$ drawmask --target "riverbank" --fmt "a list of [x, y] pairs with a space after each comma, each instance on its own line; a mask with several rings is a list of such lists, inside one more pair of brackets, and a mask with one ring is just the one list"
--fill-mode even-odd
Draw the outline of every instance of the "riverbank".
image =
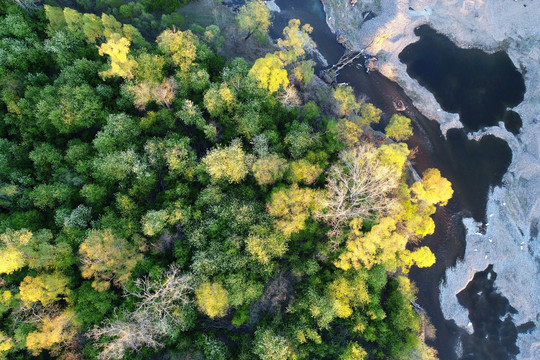
[[457, 325], [470, 332], [468, 313], [458, 302], [455, 295], [465, 287], [476, 272], [484, 270], [490, 263], [498, 275], [495, 285], [519, 313], [512, 316], [517, 325], [532, 321], [537, 326], [532, 331], [518, 336], [519, 359], [540, 359], [540, 306], [538, 299], [540, 284], [538, 224], [540, 216], [540, 147], [538, 140], [540, 133], [540, 86], [540, 29], [537, 25], [540, 3], [526, 0], [516, 1], [493, 0], [488, 2], [468, 0], [381, 0], [378, 7], [376, 1], [364, 0], [342, 14], [353, 23], [368, 9], [377, 14], [375, 18], [364, 22], [360, 28], [340, 27], [340, 23], [347, 23], [347, 19], [333, 20], [332, 16], [343, 3], [336, 0], [324, 0], [328, 23], [346, 46], [356, 50], [365, 49], [379, 58], [379, 68], [381, 72], [401, 85], [417, 107], [427, 116], [438, 121], [444, 134], [449, 129], [462, 126], [457, 115], [442, 111], [432, 94], [408, 76], [405, 65], [399, 61], [398, 55], [408, 45], [417, 40], [413, 30], [421, 24], [428, 24], [438, 31], [449, 36], [459, 47], [476, 47], [488, 52], [505, 50], [524, 76], [526, 88], [524, 101], [514, 109], [523, 119], [523, 129], [516, 137], [501, 126], [490, 127], [468, 135], [472, 139], [479, 139], [489, 133], [506, 140], [513, 152], [512, 164], [503, 179], [503, 186], [493, 189], [487, 201], [487, 219], [485, 227], [469, 218], [464, 221], [468, 229], [466, 251], [463, 260], [447, 272], [447, 280], [441, 288], [440, 300], [445, 318], [455, 320]]

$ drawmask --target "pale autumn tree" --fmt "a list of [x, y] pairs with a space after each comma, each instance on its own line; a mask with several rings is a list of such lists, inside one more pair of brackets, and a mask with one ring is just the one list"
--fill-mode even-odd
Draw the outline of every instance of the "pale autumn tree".
[[[97, 344], [101, 351], [98, 357], [104, 360], [123, 358], [124, 354], [129, 350], [137, 352], [144, 347], [155, 348], [163, 347], [162, 338], [176, 329], [186, 330], [189, 325], [189, 319], [184, 311], [191, 303], [190, 295], [193, 291], [193, 282], [190, 276], [182, 273], [178, 267], [173, 265], [165, 272], [153, 278], [145, 277], [137, 279], [131, 289], [125, 289], [125, 297], [131, 297], [137, 300], [135, 304], [135, 309], [116, 318], [107, 320], [100, 326], [93, 328], [88, 334]], [[105, 342], [99, 341], [104, 337], [109, 339]]]
[[325, 211], [318, 213], [317, 217], [326, 221], [335, 232], [344, 224], [355, 218], [362, 219], [372, 219], [378, 215], [385, 214], [395, 207], [397, 200], [392, 196], [392, 192], [398, 187], [401, 171], [396, 171], [395, 167], [382, 161], [377, 155], [376, 149], [371, 146], [363, 145], [340, 153], [339, 162], [330, 168], [327, 178], [327, 196], [324, 201]]

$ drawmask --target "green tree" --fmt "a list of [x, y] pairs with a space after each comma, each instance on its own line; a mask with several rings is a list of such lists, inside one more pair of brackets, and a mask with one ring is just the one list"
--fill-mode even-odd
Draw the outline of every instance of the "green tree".
[[385, 129], [386, 135], [398, 141], [406, 141], [409, 137], [413, 135], [411, 124], [411, 120], [407, 117], [396, 114], [394, 114], [391, 118], [389, 123]]
[[284, 360], [291, 359], [293, 355], [293, 351], [289, 340], [285, 337], [278, 334], [271, 329], [260, 329], [256, 331], [253, 351], [260, 359], [269, 360]]
[[249, 39], [254, 33], [262, 37], [267, 33], [271, 24], [270, 17], [270, 11], [264, 2], [260, 0], [249, 0], [246, 4], [241, 7], [237, 16], [237, 25], [241, 32], [247, 33], [244, 39], [245, 40]]

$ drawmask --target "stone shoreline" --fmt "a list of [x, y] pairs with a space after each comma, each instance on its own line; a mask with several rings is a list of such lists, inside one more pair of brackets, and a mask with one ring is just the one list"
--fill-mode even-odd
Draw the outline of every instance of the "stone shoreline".
[[[526, 88], [525, 100], [514, 109], [523, 119], [523, 128], [518, 136], [511, 135], [503, 126], [486, 128], [468, 136], [473, 140], [488, 134], [494, 135], [507, 141], [513, 152], [513, 161], [503, 179], [504, 186], [493, 189], [488, 198], [486, 234], [481, 234], [472, 219], [463, 220], [468, 230], [465, 258], [446, 272], [446, 281], [441, 287], [440, 300], [444, 316], [455, 321], [457, 325], [470, 332], [468, 311], [459, 304], [455, 295], [465, 287], [476, 271], [482, 271], [491, 263], [498, 275], [495, 285], [518, 312], [513, 318], [516, 326], [532, 320], [537, 326], [532, 332], [518, 335], [519, 359], [529, 360], [540, 359], [540, 242], [538, 231], [540, 216], [540, 28], [537, 21], [540, 16], [540, 2], [533, 0], [379, 0], [359, 0], [354, 8], [347, 0], [321, 0], [327, 13], [327, 22], [344, 45], [354, 50], [365, 50], [379, 58], [379, 70], [386, 76], [398, 82], [413, 101], [416, 107], [428, 117], [439, 121], [443, 134], [449, 129], [462, 126], [457, 115], [442, 111], [432, 94], [406, 73], [406, 66], [399, 61], [398, 54], [409, 44], [418, 40], [413, 31], [418, 25], [427, 24], [451, 38], [458, 46], [479, 48], [487, 52], [505, 50], [524, 76]], [[378, 16], [363, 23], [362, 14], [370, 10]], [[361, 23], [361, 28], [346, 25]]]

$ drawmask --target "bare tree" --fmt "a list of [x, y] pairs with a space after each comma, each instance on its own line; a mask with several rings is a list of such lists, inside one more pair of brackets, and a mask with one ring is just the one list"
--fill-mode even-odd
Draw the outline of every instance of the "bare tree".
[[12, 0], [13, 2], [17, 4], [28, 13], [32, 10], [35, 10], [39, 8], [41, 4], [41, 0]]
[[[122, 358], [127, 350], [139, 351], [143, 347], [157, 348], [164, 346], [159, 340], [174, 328], [186, 326], [179, 317], [174, 314], [177, 309], [184, 307], [191, 303], [189, 295], [194, 289], [191, 277], [187, 275], [181, 275], [179, 267], [172, 265], [168, 271], [154, 279], [146, 277], [136, 280], [134, 290], [126, 290], [125, 297], [132, 296], [139, 299], [134, 311], [123, 315], [113, 320], [106, 320], [101, 327], [96, 327], [87, 334], [97, 342], [101, 350], [99, 358], [105, 360]], [[111, 338], [107, 341], [102, 343], [98, 341], [103, 337]]]
[[327, 194], [324, 211], [317, 214], [318, 218], [322, 219], [332, 227], [332, 234], [338, 234], [342, 225], [355, 218], [366, 219], [371, 219], [379, 215], [388, 213], [388, 211], [396, 206], [396, 200], [392, 193], [398, 187], [400, 175], [393, 166], [381, 163], [377, 156], [375, 147], [363, 145], [352, 149], [343, 151], [340, 155], [340, 162], [330, 168], [327, 178]]

